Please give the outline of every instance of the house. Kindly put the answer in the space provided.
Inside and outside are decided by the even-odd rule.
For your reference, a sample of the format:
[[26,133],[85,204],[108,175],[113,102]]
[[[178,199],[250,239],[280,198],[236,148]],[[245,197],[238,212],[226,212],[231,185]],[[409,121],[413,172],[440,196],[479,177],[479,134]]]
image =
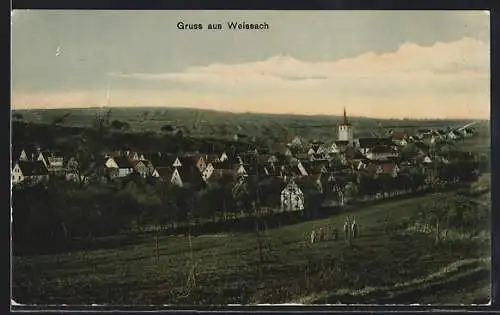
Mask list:
[[298,160],[297,159],[296,166],[299,171],[302,177],[303,176],[308,176],[308,172],[307,171],[300,160]]
[[151,174],[150,171],[150,167],[147,165],[150,164],[146,161],[142,160],[132,160],[131,163],[135,172],[139,174],[141,177],[145,178]]
[[149,164],[151,164],[153,168],[162,167],[173,167],[174,161],[176,160],[176,156],[169,154],[162,154],[160,151],[156,153],[151,154],[148,156],[149,160]]
[[400,146],[407,146],[408,142],[408,136],[406,132],[393,132],[391,136],[392,141],[396,144]]
[[245,152],[241,153],[236,157],[239,159],[239,163],[242,164],[244,164],[255,165],[259,163],[259,155],[252,151],[250,152]]
[[426,155],[422,158],[421,163],[427,164],[432,163],[432,159],[427,155]]
[[297,147],[301,147],[302,145],[302,140],[299,136],[295,136],[293,140],[292,140],[290,144],[291,144],[291,146]]
[[108,171],[109,176],[112,178],[120,178],[125,177],[133,173],[134,169],[134,168],[130,160],[124,157],[108,157],[106,161],[105,160],[105,165]]
[[187,168],[183,167],[179,168],[174,168],[170,182],[174,185],[181,187],[191,188],[196,190],[204,186],[204,181],[202,175],[197,168]]
[[316,152],[317,154],[326,155],[331,152],[330,151],[329,148],[323,144],[322,144],[317,148]]
[[448,132],[447,137],[448,139],[452,140],[456,140],[461,138],[462,137],[461,133],[456,130],[452,130]]
[[181,157],[175,160],[173,167],[180,167],[182,168],[187,166],[188,167],[192,167],[190,166],[195,165],[197,169],[198,169],[200,173],[203,172],[207,165],[202,155],[190,155],[182,157]]
[[219,160],[221,162],[223,162],[227,160],[228,158],[228,154],[227,156],[226,152],[223,152],[220,157]]
[[304,195],[302,191],[292,178],[288,183],[285,188],[281,192],[281,207],[282,211],[299,211],[304,210]]
[[296,160],[295,160],[290,163],[291,164],[287,164],[281,165],[281,166],[277,175],[274,176],[300,178],[308,175],[307,171],[305,169],[300,161]]
[[349,145],[349,141],[345,140],[336,140],[335,143],[337,150],[340,152],[344,151]]
[[379,147],[387,147],[391,148],[395,145],[394,144],[391,138],[359,138],[355,140],[355,145],[358,150],[363,154],[365,155],[371,150],[374,148]]
[[327,160],[314,160],[316,161],[306,162],[302,162],[303,167],[307,174],[309,175],[313,175],[323,173],[328,173],[329,171],[329,161]]
[[[322,194],[328,194],[332,192],[333,187],[334,183],[331,179],[333,178],[332,176],[325,173],[320,173],[309,177],[313,179],[315,187],[314,188],[310,186],[308,187],[311,189],[317,189],[318,192]],[[300,179],[299,187],[305,187],[302,183],[303,179]],[[307,176],[305,179],[307,180]]]
[[391,175],[393,177],[397,177],[400,171],[401,171],[398,165],[394,163],[390,162],[384,162],[380,163],[371,163],[367,165],[364,169],[364,171],[372,175],[376,175],[385,174]]
[[329,148],[328,153],[332,154],[336,154],[339,153],[339,148],[338,148],[336,143],[335,142],[331,144]]
[[352,147],[348,147],[345,152],[341,154],[341,158],[342,157],[346,158],[344,159],[349,161],[356,160],[354,161],[363,160],[367,158],[358,150]]
[[56,155],[54,152],[42,151],[40,151],[36,160],[43,162],[44,164],[51,173],[59,173],[64,172],[64,157]]
[[172,177],[173,171],[173,167],[169,166],[164,166],[166,167],[156,167],[153,171],[151,175],[155,178],[159,180],[166,181],[170,181]]
[[203,170],[202,175],[203,180],[206,182],[212,175],[215,169],[212,164],[213,163],[208,163],[207,167]]
[[231,176],[231,177],[236,175],[236,173],[233,166],[236,165],[227,160],[224,161],[214,162],[211,163],[213,169],[209,178],[213,177],[214,178],[220,178],[224,176]]
[[20,160],[14,164],[12,171],[11,177],[13,186],[23,182],[34,183],[32,184],[48,181],[49,177],[48,170],[43,162],[39,161],[30,161]]
[[174,163],[173,161],[172,166],[176,168],[181,167],[182,167],[182,164],[179,157],[177,157],[174,159]]
[[136,152],[128,150],[127,152],[126,150],[126,154],[125,154],[128,159],[132,161],[138,161],[140,158],[139,154]]
[[358,161],[356,165],[355,163],[355,169],[359,171],[365,169],[367,167],[368,163],[366,161],[360,160],[362,161]]
[[375,147],[372,149],[367,151],[365,155],[368,159],[373,160],[386,160],[390,158],[396,157],[399,155],[398,154],[393,148],[389,147],[381,146],[377,146],[379,147]]
[[220,156],[217,154],[213,154],[214,153],[210,154],[206,154],[204,158],[207,165],[208,167],[208,164],[212,162],[216,162],[219,161]]
[[247,171],[243,164],[239,164],[241,165],[233,165],[235,173],[239,176],[248,176]]
[[474,129],[469,127],[467,127],[460,130],[462,131],[462,135],[465,137],[469,137],[473,135],[474,135]]
[[20,149],[16,148],[18,147],[13,147],[12,150],[12,159],[15,160],[28,161],[32,161],[36,160],[38,156],[41,151],[39,147],[32,145],[25,145]]
[[429,134],[433,131],[431,129],[427,128],[419,128],[416,133],[417,136],[421,138],[422,138],[424,135]]

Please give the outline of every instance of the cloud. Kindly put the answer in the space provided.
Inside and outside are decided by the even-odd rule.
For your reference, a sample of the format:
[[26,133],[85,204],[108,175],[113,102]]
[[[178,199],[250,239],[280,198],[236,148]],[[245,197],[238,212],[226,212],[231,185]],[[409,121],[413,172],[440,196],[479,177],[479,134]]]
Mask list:
[[304,62],[285,55],[274,56],[266,60],[239,64],[213,64],[206,66],[190,67],[181,72],[159,73],[134,73],[130,74],[116,73],[109,74],[114,77],[133,78],[140,80],[161,80],[193,85],[193,89],[199,86],[221,89],[263,90],[269,91],[273,89],[280,93],[288,89],[303,91],[311,91],[325,89],[341,91],[369,96],[382,93],[405,94],[420,93],[425,90],[442,93],[438,90],[445,90],[451,93],[471,93],[471,85],[473,81],[479,84],[472,84],[479,92],[484,92],[487,87],[485,83],[489,80],[489,45],[472,38],[465,38],[459,41],[448,43],[437,43],[432,46],[424,47],[410,43],[403,44],[397,51],[384,54],[367,53],[357,57],[325,62]]
[[[490,86],[489,62],[490,55],[489,44],[470,38],[464,38],[454,42],[439,42],[431,46],[421,46],[411,43],[406,43],[393,52],[382,54],[366,53],[353,58],[319,62],[307,62],[284,55],[274,56],[265,60],[235,64],[214,64],[190,67],[178,72],[156,73],[109,73],[113,87],[110,106],[173,106],[192,107],[241,112],[293,113],[298,114],[340,114],[345,105],[350,115],[381,117],[440,118],[489,118]],[[14,107],[81,107],[96,106],[103,103],[105,91],[81,91],[33,94],[14,91],[12,103]],[[135,84],[139,88],[133,89],[128,87]]]

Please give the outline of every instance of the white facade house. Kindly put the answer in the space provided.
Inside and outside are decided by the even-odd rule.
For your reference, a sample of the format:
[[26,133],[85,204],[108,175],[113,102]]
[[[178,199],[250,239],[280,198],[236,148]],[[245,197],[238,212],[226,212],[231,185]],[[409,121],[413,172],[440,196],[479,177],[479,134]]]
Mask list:
[[173,167],[182,167],[182,163],[180,161],[178,157],[176,157],[175,161],[174,159]]
[[28,155],[24,149],[23,150],[22,149],[19,157],[19,160],[23,161],[27,161],[32,157],[28,157]]
[[219,160],[221,162],[223,162],[228,159],[228,157],[226,153],[227,152],[223,152],[220,157]]
[[12,170],[11,177],[12,184],[16,185],[23,182],[28,182],[33,184],[45,181],[48,181],[49,177],[48,171],[45,165],[40,161],[18,161],[14,166]]
[[336,154],[340,152],[336,144],[337,143],[331,143],[333,144],[329,147],[329,151],[328,153]]
[[112,178],[120,178],[125,177],[131,174],[134,170],[133,166],[132,165],[127,159],[123,158],[116,158],[110,157],[106,160],[105,165],[107,169],[108,169],[109,173]]
[[183,187],[184,185],[181,177],[179,172],[177,168],[173,170],[172,176],[170,182],[174,185],[178,186],[179,187]]
[[316,154],[320,154],[324,155],[328,154],[330,150],[324,145],[320,145],[317,150],[316,153]]
[[282,191],[281,194],[281,209],[284,211],[299,211],[304,210],[304,195],[302,191],[292,179]]
[[304,176],[308,176],[308,173],[300,161],[300,159],[297,164],[297,168],[298,168],[301,175]]
[[51,154],[50,155],[46,153],[39,152],[38,156],[36,160],[42,162],[47,167],[49,171],[54,172],[59,172],[64,170],[64,158],[62,157]]
[[390,158],[394,158],[398,156],[398,153],[390,148],[380,147],[371,150],[367,150],[365,154],[366,157],[371,160],[385,160]]
[[209,163],[205,169],[202,173],[202,177],[204,181],[206,181],[210,178],[214,171],[214,167],[213,167],[212,163]]
[[141,177],[145,178],[150,174],[150,170],[147,164],[147,161],[146,161],[137,160],[132,162],[134,169]]
[[12,171],[11,178],[12,176],[12,184],[15,184],[13,185],[20,183],[24,180],[24,176],[21,169],[19,165],[19,163],[16,163]]
[[152,173],[152,175],[151,173],[152,177],[156,178],[160,178],[160,175],[157,169],[155,168]]
[[246,170],[243,165],[239,165],[237,168],[237,169],[236,173],[241,176],[247,176],[247,174]]
[[459,134],[457,133],[453,130],[452,130],[450,131],[449,131],[447,135],[448,139],[455,140],[459,138]]

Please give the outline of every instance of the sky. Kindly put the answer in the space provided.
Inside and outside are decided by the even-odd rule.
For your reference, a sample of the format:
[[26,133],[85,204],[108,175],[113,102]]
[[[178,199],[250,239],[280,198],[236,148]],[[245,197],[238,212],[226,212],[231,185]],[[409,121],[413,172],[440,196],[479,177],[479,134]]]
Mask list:
[[[12,91],[11,108],[16,109],[36,108],[115,107],[134,106],[185,107],[240,112],[341,115],[345,106],[349,115],[388,118],[447,118],[490,119],[490,17],[485,11],[121,11],[15,10],[11,16],[12,34]],[[249,23],[268,23],[268,30],[228,30],[226,22],[244,22]],[[176,24],[181,21],[187,24],[204,24],[204,30],[179,30]],[[207,23],[223,23],[225,30],[206,30]]]

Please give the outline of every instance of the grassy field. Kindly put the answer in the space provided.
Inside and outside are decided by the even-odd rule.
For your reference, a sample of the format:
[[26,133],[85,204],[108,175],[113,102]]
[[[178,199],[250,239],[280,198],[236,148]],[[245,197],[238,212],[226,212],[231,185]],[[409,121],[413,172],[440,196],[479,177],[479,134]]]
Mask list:
[[[307,140],[316,140],[331,141],[336,137],[338,123],[343,119],[338,116],[319,116],[279,115],[246,113],[238,114],[216,111],[179,108],[111,108],[110,120],[127,121],[132,131],[151,131],[160,132],[161,128],[166,124],[183,127],[186,133],[195,137],[209,135],[224,138],[231,138],[235,133],[279,141],[290,141],[296,134]],[[418,120],[378,119],[362,117],[349,118],[353,125],[356,136],[370,136],[387,132],[388,128],[411,130],[421,127],[463,125],[470,122],[466,120]],[[59,117],[66,117],[62,125],[84,127],[91,126],[98,109],[91,108],[87,109],[49,109],[15,110],[12,114],[21,114],[24,121],[38,123],[49,124]],[[483,122],[480,127],[486,127],[490,122]]]
[[[62,304],[195,304],[268,303],[445,303],[453,304],[487,303],[489,299],[490,269],[490,246],[488,235],[476,239],[435,244],[432,236],[404,233],[418,204],[436,196],[420,197],[349,209],[349,213],[355,216],[360,227],[360,237],[351,246],[342,240],[308,244],[306,235],[315,227],[333,224],[340,229],[346,214],[334,214],[326,219],[300,223],[263,232],[264,246],[264,263],[260,271],[257,241],[255,233],[243,233],[231,235],[205,235],[192,239],[192,251],[197,277],[195,285],[189,285],[188,280],[192,264],[188,239],[183,236],[159,236],[160,260],[156,261],[154,235],[138,236],[134,243],[111,249],[98,249],[54,255],[26,256],[14,257],[13,291],[14,299],[19,303]],[[480,197],[483,202],[490,200],[484,195]]]

